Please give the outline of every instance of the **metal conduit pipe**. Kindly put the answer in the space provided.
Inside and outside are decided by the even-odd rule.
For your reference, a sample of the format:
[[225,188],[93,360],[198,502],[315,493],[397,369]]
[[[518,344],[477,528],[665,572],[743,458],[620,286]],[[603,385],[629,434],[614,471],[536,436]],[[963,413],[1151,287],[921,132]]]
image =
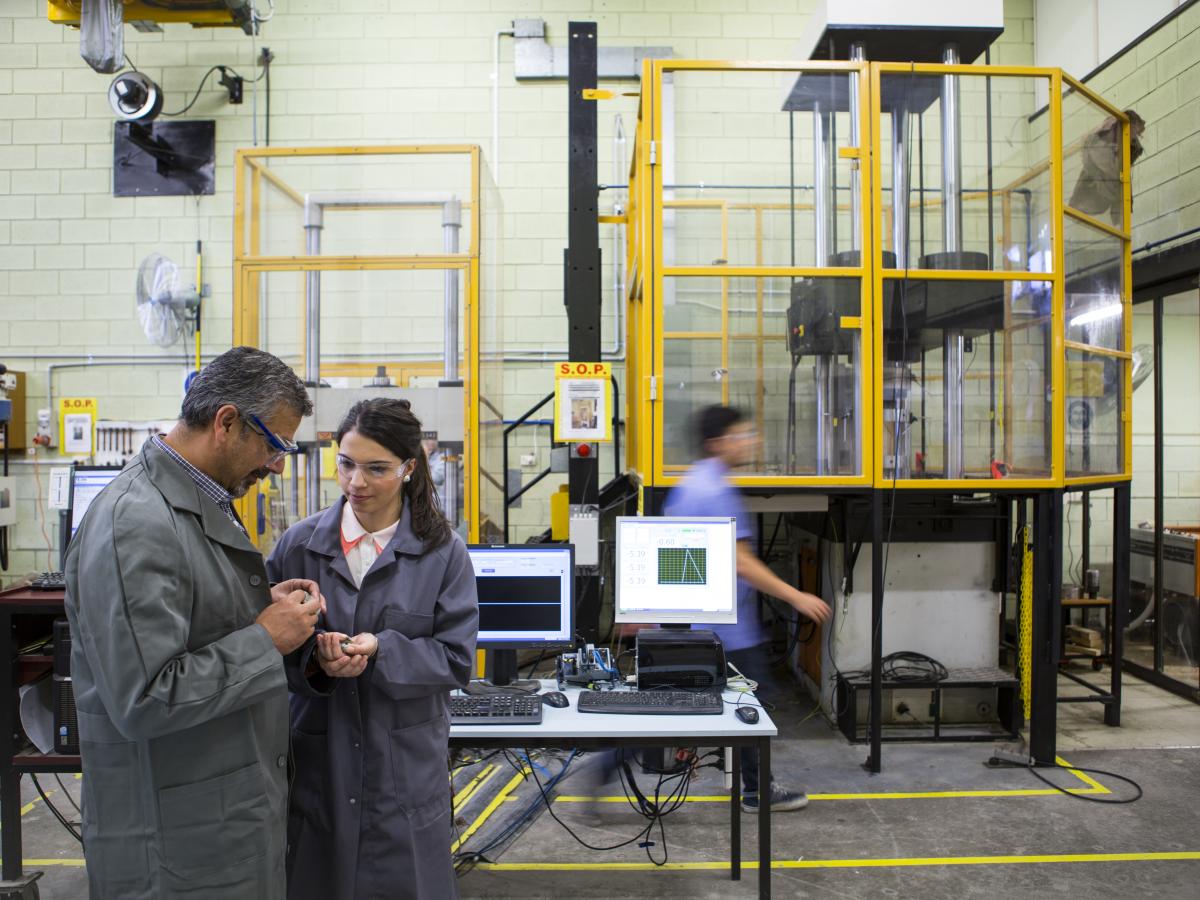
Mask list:
[[[625,240],[627,225],[615,225],[613,252],[613,318],[614,322],[613,345],[609,351],[612,359],[624,360],[623,350],[625,342],[623,309],[625,299],[624,291]],[[622,116],[618,113],[614,118],[613,159],[613,182],[618,184],[627,172],[626,141]],[[612,215],[625,216],[627,207],[626,199],[619,190],[613,197]]]
[[[851,160],[850,181],[850,250],[861,250],[861,181],[860,162]],[[849,125],[849,144],[854,147],[859,147],[861,143],[859,91],[861,75],[856,71],[849,75],[849,98],[848,103]],[[849,49],[849,59],[853,62],[861,62],[865,60],[865,48],[862,42],[853,42]]]
[[[962,249],[961,150],[961,118],[958,75],[943,75],[941,90],[941,119],[943,242],[945,254],[959,253]],[[947,479],[962,479],[964,470],[963,380],[965,343],[963,331],[956,329],[946,329],[943,334],[944,474]],[[942,61],[948,65],[959,64],[958,46],[949,43],[943,50]]]
[[[59,362],[48,365],[45,370],[47,378],[46,407],[52,411],[54,410],[54,377],[56,373],[68,369],[100,367],[153,366],[166,368],[176,366],[191,369],[192,359],[186,364],[178,357],[131,357],[118,358],[92,358],[75,362]],[[202,362],[210,362],[216,357],[215,353],[202,358]]]
[[[306,270],[305,278],[306,319],[304,381],[315,389],[320,384],[320,346],[321,274],[319,270]],[[303,448],[306,489],[306,515],[312,515],[320,509],[320,445],[312,444]],[[311,257],[320,255],[324,210],[323,206],[309,195],[305,197],[304,222],[306,254]],[[298,473],[293,461],[292,513],[299,518]],[[314,401],[319,402],[317,394],[314,389]]]
[[[813,139],[814,228],[815,265],[822,267],[828,265],[831,252],[832,231],[830,215],[832,204],[830,152],[832,143],[832,110],[818,102],[814,103],[812,114]],[[831,437],[833,364],[828,354],[820,354],[816,357],[814,370],[816,402],[816,474],[828,475],[832,445]]]
[[[447,269],[444,273],[444,357],[443,378],[444,382],[459,382],[459,348],[458,339],[459,317],[459,270]],[[443,206],[443,242],[445,254],[450,255],[459,253],[462,212],[460,200],[450,199]],[[458,526],[458,489],[456,460],[446,459],[441,495],[443,513],[452,526]]]

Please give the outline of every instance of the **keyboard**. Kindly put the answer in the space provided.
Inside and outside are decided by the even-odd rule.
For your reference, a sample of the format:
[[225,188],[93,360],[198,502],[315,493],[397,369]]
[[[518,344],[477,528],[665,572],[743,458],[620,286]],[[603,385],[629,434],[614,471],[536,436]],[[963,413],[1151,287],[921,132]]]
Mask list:
[[64,591],[66,586],[65,581],[65,574],[60,571],[56,572],[44,572],[40,574],[30,583],[29,588],[36,591]]
[[724,704],[722,699],[717,693],[660,690],[646,691],[585,691],[580,693],[576,708],[582,713],[630,714],[639,715],[722,715]]
[[450,721],[452,725],[540,724],[542,720],[542,702],[540,696],[497,693],[478,696],[451,696],[449,700]]

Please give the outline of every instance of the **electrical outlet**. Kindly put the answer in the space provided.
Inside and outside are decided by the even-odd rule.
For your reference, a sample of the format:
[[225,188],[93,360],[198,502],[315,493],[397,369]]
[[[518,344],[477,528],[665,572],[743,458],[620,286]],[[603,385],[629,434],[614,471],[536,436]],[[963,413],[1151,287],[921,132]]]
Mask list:
[[528,453],[526,454],[522,454],[520,458],[521,465],[524,467],[535,467],[537,462],[537,457],[536,453]]

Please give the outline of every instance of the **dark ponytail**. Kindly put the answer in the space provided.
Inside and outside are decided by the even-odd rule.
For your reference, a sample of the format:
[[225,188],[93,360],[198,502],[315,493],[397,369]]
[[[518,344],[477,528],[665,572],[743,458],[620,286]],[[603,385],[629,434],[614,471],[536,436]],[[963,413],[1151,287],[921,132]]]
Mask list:
[[409,507],[413,532],[424,543],[427,550],[439,547],[451,538],[451,528],[442,511],[422,441],[421,423],[412,412],[410,402],[404,399],[374,398],[356,403],[348,412],[339,427],[336,438],[339,443],[348,432],[353,431],[381,445],[403,460],[414,459],[415,464],[410,481],[402,486],[402,495]]

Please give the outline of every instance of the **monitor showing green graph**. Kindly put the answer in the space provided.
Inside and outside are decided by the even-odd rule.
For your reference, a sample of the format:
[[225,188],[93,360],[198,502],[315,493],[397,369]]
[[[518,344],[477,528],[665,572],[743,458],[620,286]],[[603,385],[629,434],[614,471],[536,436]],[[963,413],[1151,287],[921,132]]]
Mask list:
[[736,622],[736,520],[726,517],[620,517],[616,524],[616,621],[655,624],[726,624]]
[[658,547],[657,581],[660,585],[701,584],[706,584],[706,547]]

